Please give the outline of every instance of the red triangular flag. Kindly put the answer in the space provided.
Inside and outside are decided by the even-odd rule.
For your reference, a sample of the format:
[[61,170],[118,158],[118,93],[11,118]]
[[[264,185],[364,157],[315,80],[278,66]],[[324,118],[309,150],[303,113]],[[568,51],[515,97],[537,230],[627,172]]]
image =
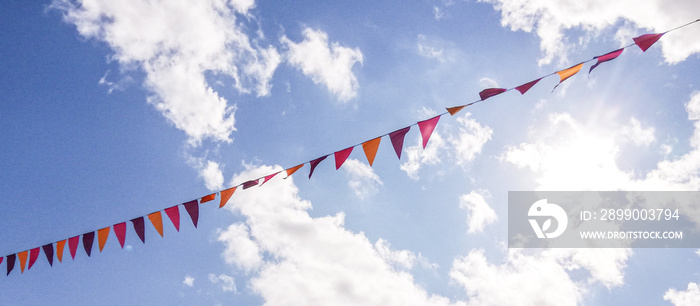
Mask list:
[[32,267],[38,258],[40,251],[40,247],[36,247],[36,248],[31,249],[29,255],[29,260],[28,271]]
[[276,173],[268,175],[264,177],[264,181],[260,184],[260,186],[264,185],[264,184],[278,174],[280,172],[276,172]]
[[[54,254],[53,244],[47,244],[43,246],[42,247],[42,248],[48,261],[50,265],[52,267]],[[0,264],[1,262],[1,257],[0,259]]]
[[377,138],[367,141],[362,144],[363,148],[364,151],[368,161],[369,165],[372,166],[372,165],[377,153],[379,145],[381,141],[381,137],[377,137]]
[[401,158],[402,146],[403,146],[404,138],[406,134],[410,129],[410,126],[393,132],[389,134],[393,147],[399,159]]
[[350,155],[354,147],[350,147],[343,150],[335,152],[334,154],[336,167],[336,170],[338,170]]
[[134,219],[130,220],[131,221],[135,231],[138,236],[142,241],[144,244],[145,242],[145,230],[144,219],[143,217],[139,217]]
[[418,122],[419,130],[420,130],[423,142],[423,146],[424,150],[427,145],[428,141],[438,122],[441,116],[441,115],[436,116],[430,119]]
[[200,199],[200,203],[203,203],[214,200],[216,196],[215,192],[214,194],[212,194],[205,196]]
[[74,260],[79,242],[80,235],[79,237],[79,235],[68,239],[69,248],[72,259]]
[[5,257],[0,257],[0,264],[3,262],[4,258]]
[[502,93],[508,90],[504,89],[505,88],[489,88],[481,91],[479,94],[482,101],[488,99],[488,98]]
[[173,224],[177,231],[179,232],[180,218],[179,210],[177,205],[174,206],[169,208],[167,208],[164,210]]
[[533,81],[526,83],[515,88],[517,90],[523,95],[536,84],[542,79],[540,78]]
[[230,198],[233,194],[235,191],[237,187],[233,187],[226,190],[221,191],[221,197],[219,209],[225,206]]
[[124,248],[126,231],[126,222],[122,222],[117,224],[113,225],[114,232],[121,246],[121,248]]
[[18,253],[17,254],[20,262],[21,272],[22,273],[23,273],[25,268],[28,252],[29,251],[23,251]]
[[94,232],[91,232],[83,234],[83,243],[84,249],[89,258],[90,257],[95,234]]
[[254,186],[257,186],[259,181],[259,179],[254,179],[256,180],[251,180],[243,183],[242,186],[243,190],[245,190]]
[[7,264],[6,262],[7,268],[7,274],[8,276],[13,269],[15,264],[16,258],[16,254],[6,255],[7,260]]
[[597,59],[597,61],[594,65],[590,67],[589,72],[589,73],[599,65],[602,63],[612,60],[619,56],[624,50],[624,48],[622,48],[605,54],[600,56],[596,56],[595,59]]
[[328,155],[321,157],[314,160],[310,161],[310,167],[311,167],[309,175],[309,179],[310,179],[315,169],[320,162],[327,158]]
[[661,36],[665,34],[666,33],[661,33],[657,34],[645,34],[638,37],[634,38],[633,39],[636,45],[644,52],[656,42],[661,38]]
[[198,222],[199,210],[199,206],[198,201],[194,200],[186,203],[182,203],[188,213],[196,229]]

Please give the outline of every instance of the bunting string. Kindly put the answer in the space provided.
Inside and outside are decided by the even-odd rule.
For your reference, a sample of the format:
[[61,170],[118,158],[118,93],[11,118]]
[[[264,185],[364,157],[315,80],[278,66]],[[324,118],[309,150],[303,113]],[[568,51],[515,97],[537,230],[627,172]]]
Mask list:
[[[405,137],[412,127],[417,126],[421,137],[424,150],[441,116],[448,114],[453,116],[466,107],[479,103],[493,97],[515,89],[523,95],[543,79],[555,75],[559,75],[560,81],[552,90],[553,91],[565,81],[577,74],[586,63],[596,61],[589,69],[589,74],[601,64],[615,59],[621,55],[626,48],[636,45],[644,52],[657,42],[663,35],[700,21],[699,19],[661,33],[646,34],[633,38],[633,43],[621,48],[579,63],[568,68],[554,72],[523,84],[512,88],[488,88],[479,92],[479,100],[462,105],[447,107],[445,112],[428,119],[424,120],[332,153],[321,156],[295,166],[281,170],[199,198],[163,209],[170,222],[179,233],[180,226],[180,205],[184,208],[196,229],[199,218],[199,206],[205,203],[213,201],[219,196],[219,208],[224,207],[238,188],[245,190],[255,186],[262,186],[282,172],[286,174],[285,179],[291,176],[305,165],[309,164],[309,180],[318,165],[330,156],[334,157],[336,170],[340,169],[355,147],[361,145],[367,159],[368,164],[372,166],[382,138],[388,137],[397,156],[400,161]],[[48,263],[52,267],[55,258],[62,264],[66,242],[68,246],[70,255],[74,261],[81,239],[84,251],[89,258],[92,252],[94,240],[96,234],[99,252],[102,252],[111,232],[116,237],[121,247],[124,249],[127,226],[127,220],[110,226],[19,252],[13,253],[0,258],[0,264],[5,263],[7,276],[13,271],[18,260],[21,273],[32,268],[38,260],[40,252],[44,253]],[[163,237],[163,217],[160,210],[134,218],[128,221],[141,241],[145,243],[145,216],[151,224],[160,236]]]

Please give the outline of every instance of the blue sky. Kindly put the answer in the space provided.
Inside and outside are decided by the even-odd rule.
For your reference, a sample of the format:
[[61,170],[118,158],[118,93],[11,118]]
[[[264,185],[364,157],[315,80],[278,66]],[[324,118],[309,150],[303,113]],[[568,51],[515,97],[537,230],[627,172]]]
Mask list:
[[[0,254],[7,255],[88,232],[179,204],[337,151],[445,112],[443,108],[478,101],[478,92],[487,87],[513,87],[631,43],[635,36],[667,30],[699,18],[697,1],[676,1],[672,7],[659,1],[546,1],[526,3],[509,0],[469,1],[345,2],[161,1],[92,1],[4,2],[0,20],[0,94],[1,184]],[[415,125],[407,135],[400,161],[384,136],[372,168],[358,146],[338,171],[331,156],[319,165],[310,180],[308,164],[289,179],[280,174],[261,187],[236,191],[226,208],[217,208],[218,200],[201,205],[198,229],[194,228],[182,208],[179,233],[165,216],[163,239],[148,222],[143,245],[129,224],[124,251],[112,232],[102,253],[94,246],[91,258],[80,247],[74,261],[65,250],[63,262],[50,267],[42,254],[31,270],[0,277],[0,300],[3,305],[49,304],[304,305],[694,305],[700,302],[698,249],[580,249],[520,250],[507,248],[507,193],[511,190],[700,190],[700,85],[699,81],[700,23],[669,33],[643,54],[636,46],[587,75],[588,66],[552,92],[557,76],[544,79],[523,96],[513,90],[442,118],[424,151]]]

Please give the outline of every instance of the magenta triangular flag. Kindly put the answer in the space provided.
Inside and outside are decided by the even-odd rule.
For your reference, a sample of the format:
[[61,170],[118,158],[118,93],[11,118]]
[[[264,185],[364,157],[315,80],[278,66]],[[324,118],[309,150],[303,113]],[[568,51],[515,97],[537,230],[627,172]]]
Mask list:
[[393,147],[399,159],[401,158],[401,154],[405,135],[410,130],[410,126],[393,132],[389,134]]
[[40,251],[40,247],[36,247],[36,248],[31,249],[29,255],[29,260],[28,271],[32,267],[38,258]]
[[633,39],[636,45],[644,52],[656,42],[661,38],[661,36],[665,34],[666,33],[662,33],[658,34],[645,34],[638,37],[634,38]]
[[7,274],[8,276],[13,269],[16,261],[16,254],[6,255]]
[[427,145],[428,141],[438,122],[441,116],[441,115],[436,116],[430,119],[418,122],[419,130],[420,130],[423,142],[423,146],[424,150]]
[[164,210],[173,224],[177,231],[179,232],[180,218],[179,210],[177,205],[174,206],[169,208],[167,208]]
[[281,171],[279,172],[265,176],[264,179],[264,180],[260,185],[260,186],[264,185],[264,184],[275,176],[279,173],[281,172]]
[[541,80],[541,78],[535,80],[519,86],[515,88],[517,90],[523,95],[531,88]]
[[70,253],[73,260],[74,260],[79,242],[79,240],[80,236],[76,236],[68,239]]
[[126,231],[126,222],[122,222],[117,224],[113,225],[114,232],[121,246],[121,248],[124,248]]
[[599,65],[602,63],[612,60],[619,56],[624,50],[624,48],[619,49],[600,56],[596,56],[595,59],[597,59],[597,61],[594,65],[590,67],[589,72],[589,73]]
[[143,217],[139,217],[134,219],[130,220],[131,221],[135,231],[138,236],[142,241],[144,244],[145,242],[145,230],[144,219]]
[[91,232],[83,234],[83,243],[84,249],[89,258],[90,257],[95,234],[94,232]]
[[338,170],[350,155],[354,147],[350,147],[343,150],[335,152],[334,154],[336,167],[336,170]]
[[487,99],[488,98],[502,93],[508,90],[501,88],[489,88],[481,91],[479,94],[482,101]]
[[310,168],[309,179],[310,179],[317,165],[322,161],[327,158],[328,155],[321,157],[316,159],[309,162],[310,164]]
[[50,243],[43,246],[42,247],[42,248],[49,263],[52,267],[54,254],[53,244]]
[[197,201],[198,200],[194,200],[189,202],[183,204],[183,205],[188,213],[196,229],[198,223],[199,209],[199,205]]
[[257,180],[251,180],[243,183],[242,186],[244,190],[254,186],[258,185],[259,179],[255,179]]

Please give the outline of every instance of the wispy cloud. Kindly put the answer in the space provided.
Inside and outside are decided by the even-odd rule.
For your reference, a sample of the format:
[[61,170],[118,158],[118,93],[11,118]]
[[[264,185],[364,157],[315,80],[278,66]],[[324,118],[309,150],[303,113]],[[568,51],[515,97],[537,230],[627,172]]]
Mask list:
[[460,197],[460,208],[468,210],[469,214],[467,222],[468,224],[468,233],[482,232],[485,226],[494,222],[498,219],[496,212],[494,211],[486,201],[485,197],[491,197],[487,190],[479,190],[477,191],[473,191],[468,194],[465,194]]

